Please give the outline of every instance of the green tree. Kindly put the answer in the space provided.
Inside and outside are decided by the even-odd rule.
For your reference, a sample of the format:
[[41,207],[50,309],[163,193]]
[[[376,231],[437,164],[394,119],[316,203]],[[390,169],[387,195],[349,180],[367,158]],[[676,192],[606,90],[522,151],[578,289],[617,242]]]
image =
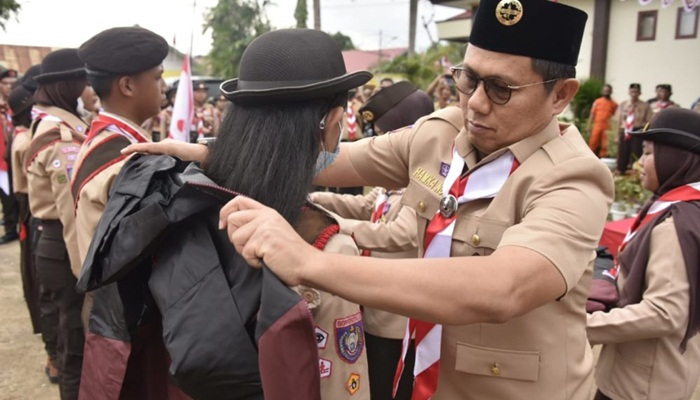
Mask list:
[[21,7],[19,3],[14,0],[0,0],[0,27],[5,31],[5,24],[8,19],[14,14],[16,15]]
[[402,74],[413,84],[425,90],[437,75],[445,72],[440,64],[440,59],[444,56],[453,65],[460,63],[464,55],[465,45],[457,43],[448,43],[450,44],[437,45],[430,48],[423,53],[417,53],[413,55],[404,54],[389,61],[382,62],[380,70],[384,73],[395,73]]
[[354,50],[355,48],[351,38],[350,37],[345,35],[340,32],[336,32],[336,33],[331,35],[332,37],[338,44],[342,51],[343,50]]
[[296,20],[296,28],[307,28],[307,21],[308,15],[307,4],[307,0],[297,0],[297,3],[295,11],[294,16]]
[[260,2],[256,0],[219,0],[216,6],[211,9],[205,16],[204,33],[211,28],[212,34],[212,47],[208,57],[212,73],[218,76],[229,78],[238,76],[238,69],[243,52],[254,38],[271,30],[270,25],[265,13],[265,7],[268,3],[268,0]]

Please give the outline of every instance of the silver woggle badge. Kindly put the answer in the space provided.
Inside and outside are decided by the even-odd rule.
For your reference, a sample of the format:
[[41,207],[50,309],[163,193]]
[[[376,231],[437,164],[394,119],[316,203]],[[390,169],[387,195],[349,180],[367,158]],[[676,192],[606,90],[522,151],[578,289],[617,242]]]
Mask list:
[[454,215],[457,210],[458,206],[458,202],[456,197],[450,194],[448,194],[441,199],[439,206],[439,210],[441,215],[445,218],[450,218]]

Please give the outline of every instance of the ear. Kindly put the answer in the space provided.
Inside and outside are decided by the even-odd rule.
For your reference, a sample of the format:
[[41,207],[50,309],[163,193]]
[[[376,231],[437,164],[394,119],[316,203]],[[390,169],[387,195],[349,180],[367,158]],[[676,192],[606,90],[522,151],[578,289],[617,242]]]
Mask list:
[[570,103],[578,91],[580,84],[578,80],[573,78],[570,78],[557,82],[553,91],[552,105],[553,107],[553,115],[557,115],[564,111],[564,110]]
[[117,81],[117,85],[120,92],[126,97],[133,97],[135,93],[134,92],[134,84],[133,80],[131,76],[121,76]]

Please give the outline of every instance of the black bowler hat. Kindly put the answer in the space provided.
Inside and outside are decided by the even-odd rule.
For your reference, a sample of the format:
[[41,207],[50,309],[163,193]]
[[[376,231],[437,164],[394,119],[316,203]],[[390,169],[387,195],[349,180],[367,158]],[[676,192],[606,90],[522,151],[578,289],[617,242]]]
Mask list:
[[40,84],[50,83],[54,82],[70,80],[85,77],[85,71],[84,64],[78,56],[76,48],[68,48],[54,51],[50,53],[42,60],[41,67],[41,73],[35,76],[34,80]]
[[31,92],[35,92],[38,87],[38,84],[34,78],[41,73],[41,64],[36,64],[27,69],[27,70],[24,74],[20,79],[20,85]]
[[162,37],[146,29],[139,27],[118,27],[102,31],[81,45],[78,50],[78,55],[86,65],[88,75],[95,76],[120,76],[133,74],[144,71],[160,65],[169,52],[169,45]]
[[629,89],[637,89],[641,91],[641,85],[638,83],[631,83],[629,87]]
[[307,100],[335,95],[366,83],[373,75],[367,71],[347,73],[341,51],[336,42],[327,33],[309,29],[284,29],[266,33],[253,40],[244,52],[240,63],[239,77],[223,82],[219,87],[228,100],[237,102],[274,101],[288,101]]
[[25,88],[21,85],[20,85],[12,89],[8,98],[8,104],[14,115],[18,115],[26,111],[31,108],[34,103],[33,98],[33,92]]
[[580,10],[560,3],[547,0],[481,0],[474,18],[469,42],[477,47],[491,51],[524,56],[551,61],[573,66],[577,64],[580,47],[588,14]]
[[17,77],[17,71],[13,69],[2,69],[0,72],[0,79],[3,79],[9,77]]
[[366,103],[359,110],[364,122],[371,122],[385,132],[392,131],[413,124],[417,119],[434,111],[434,104],[427,94],[406,81],[400,81],[391,86],[383,89],[368,99]]
[[653,117],[651,122],[641,131],[634,131],[630,133],[644,140],[663,143],[684,150],[700,154],[700,113],[686,109],[674,107],[661,110]]

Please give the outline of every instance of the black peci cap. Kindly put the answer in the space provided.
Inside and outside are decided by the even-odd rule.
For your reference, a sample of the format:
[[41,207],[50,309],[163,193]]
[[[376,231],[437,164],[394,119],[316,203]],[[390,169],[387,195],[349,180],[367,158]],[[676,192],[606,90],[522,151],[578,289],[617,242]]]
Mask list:
[[672,91],[672,86],[669,84],[658,84],[656,87],[656,89],[664,89],[670,92]]
[[641,91],[641,85],[638,83],[631,83],[629,87],[629,89],[637,89]]
[[574,66],[577,64],[579,52],[587,18],[587,14],[581,10],[559,3],[546,0],[481,0],[474,18],[469,43],[486,50],[546,60]]
[[641,131],[634,131],[630,134],[646,140],[663,143],[684,150],[700,154],[700,113],[690,110],[676,107],[661,110],[653,117],[651,122]]
[[139,27],[118,27],[102,31],[81,45],[78,50],[78,55],[86,65],[88,75],[103,76],[116,76],[133,74],[147,70],[160,65],[169,52],[169,45],[162,37],[146,29]]
[[42,60],[41,67],[41,73],[35,76],[34,80],[40,84],[44,84],[81,78],[85,77],[85,71],[84,64],[77,55],[77,50],[73,48],[67,48],[54,51],[50,53]]

